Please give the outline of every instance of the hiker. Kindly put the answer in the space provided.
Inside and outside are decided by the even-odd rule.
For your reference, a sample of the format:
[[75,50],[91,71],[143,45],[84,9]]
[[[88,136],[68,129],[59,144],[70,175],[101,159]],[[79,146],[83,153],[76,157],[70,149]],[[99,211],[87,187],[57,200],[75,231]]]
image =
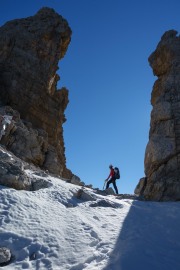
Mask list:
[[116,179],[114,169],[112,165],[109,166],[110,172],[110,173],[107,179],[106,180],[107,184],[106,185],[106,189],[108,189],[110,184],[112,183],[116,192],[117,195],[118,193],[118,189],[116,185]]

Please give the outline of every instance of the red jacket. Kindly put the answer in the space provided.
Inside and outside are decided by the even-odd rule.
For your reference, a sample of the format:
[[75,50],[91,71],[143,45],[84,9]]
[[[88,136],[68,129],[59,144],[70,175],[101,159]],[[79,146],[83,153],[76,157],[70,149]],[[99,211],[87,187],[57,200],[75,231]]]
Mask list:
[[115,173],[114,174],[114,169],[112,167],[109,175],[107,179],[108,181],[108,179],[113,177]]

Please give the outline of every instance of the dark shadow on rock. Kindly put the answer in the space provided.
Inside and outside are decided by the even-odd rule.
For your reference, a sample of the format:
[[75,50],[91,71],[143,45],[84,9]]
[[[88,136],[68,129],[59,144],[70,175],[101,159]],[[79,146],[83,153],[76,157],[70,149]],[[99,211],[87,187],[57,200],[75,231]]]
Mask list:
[[92,207],[105,207],[118,208],[122,208],[123,206],[121,204],[112,202],[104,199],[100,199],[102,200],[98,200],[95,202],[90,204],[89,206]]
[[52,184],[50,181],[42,179],[38,178],[40,179],[35,179],[35,180],[33,179],[31,186],[31,190],[29,191],[37,191],[41,189],[48,188],[49,188],[53,185]]
[[113,250],[109,256],[109,260],[106,267],[102,270],[169,270],[178,270],[180,266],[180,203],[166,203],[148,202],[134,201],[125,220]]

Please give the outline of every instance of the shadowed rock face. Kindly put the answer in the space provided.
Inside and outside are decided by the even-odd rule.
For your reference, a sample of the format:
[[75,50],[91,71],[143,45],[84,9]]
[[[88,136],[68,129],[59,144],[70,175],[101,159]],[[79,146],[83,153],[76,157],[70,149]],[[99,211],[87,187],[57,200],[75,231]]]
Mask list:
[[151,103],[153,107],[151,114],[151,120],[149,136],[149,141],[146,148],[145,157],[145,169],[146,179],[141,179],[135,191],[138,195],[143,195],[145,199],[152,200],[160,200],[164,201],[169,200],[175,201],[180,199],[180,38],[175,30],[172,30],[165,33],[162,37],[156,49],[149,58],[149,62],[153,70],[154,75],[158,77],[153,87],[151,98]]
[[[8,105],[19,112],[21,119],[31,123],[33,128],[37,130],[41,129],[46,135],[48,142],[47,149],[43,149],[43,156],[39,164],[37,160],[30,160],[40,166],[64,177],[70,178],[72,174],[66,167],[65,151],[62,126],[65,121],[64,111],[68,103],[68,90],[64,88],[57,91],[57,83],[59,76],[55,73],[58,69],[58,62],[65,54],[71,38],[71,31],[66,20],[65,20],[52,9],[48,8],[42,8],[36,15],[28,18],[10,21],[0,28],[0,99],[1,105]],[[8,144],[8,149],[18,153],[15,144]]]

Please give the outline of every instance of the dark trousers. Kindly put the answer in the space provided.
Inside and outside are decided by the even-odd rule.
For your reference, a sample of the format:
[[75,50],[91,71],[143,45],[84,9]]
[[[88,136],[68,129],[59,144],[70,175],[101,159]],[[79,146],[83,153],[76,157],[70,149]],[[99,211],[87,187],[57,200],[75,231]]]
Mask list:
[[117,195],[118,193],[118,189],[116,185],[116,180],[113,176],[107,183],[106,185],[106,189],[110,187],[108,186],[112,183],[114,188],[116,192]]

